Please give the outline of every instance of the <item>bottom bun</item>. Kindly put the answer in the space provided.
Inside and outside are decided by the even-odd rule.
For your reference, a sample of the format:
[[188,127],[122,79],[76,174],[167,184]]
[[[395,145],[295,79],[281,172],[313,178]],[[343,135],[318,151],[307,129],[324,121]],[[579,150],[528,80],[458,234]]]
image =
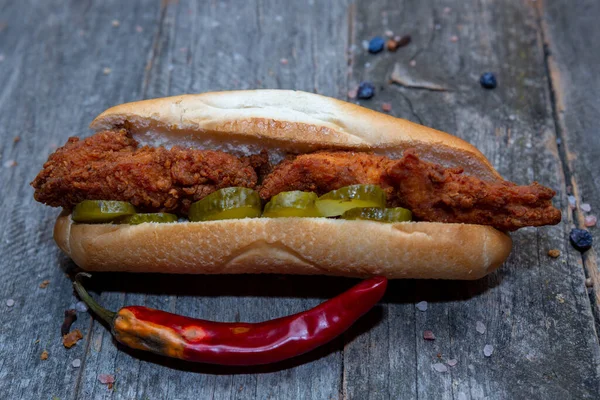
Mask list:
[[501,265],[510,253],[512,242],[509,236],[490,227],[477,225],[419,222],[411,222],[390,224],[377,222],[318,218],[267,218],[228,220],[205,222],[149,223],[137,225],[100,224],[73,224],[69,214],[63,213],[55,224],[54,237],[60,248],[85,270],[96,271],[149,272],[187,274],[238,274],[247,273],[316,274],[355,277],[381,275],[391,278],[456,279],[469,280],[481,278]]

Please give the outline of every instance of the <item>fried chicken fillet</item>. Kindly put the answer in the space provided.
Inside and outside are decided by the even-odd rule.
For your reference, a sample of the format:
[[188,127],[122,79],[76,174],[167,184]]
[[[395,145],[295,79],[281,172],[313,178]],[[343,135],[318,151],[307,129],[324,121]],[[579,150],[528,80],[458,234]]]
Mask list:
[[[406,150],[399,160],[372,154],[347,151],[321,152],[299,155],[288,159],[273,168],[269,163],[267,153],[241,158],[222,152],[177,148],[173,149],[141,147],[125,130],[100,132],[84,140],[71,138],[66,145],[50,156],[43,169],[32,183],[35,199],[50,206],[60,206],[69,209],[83,200],[120,200],[130,202],[140,210],[149,212],[166,211],[186,215],[191,204],[218,189],[235,186],[257,188],[262,199],[267,200],[279,193],[292,190],[311,191],[320,194],[352,184],[377,184],[386,191],[389,206],[400,206],[410,209],[416,218],[423,221],[464,223],[490,225],[499,229],[510,231],[527,226],[538,226],[558,223],[561,218],[560,211],[552,206],[551,200],[556,192],[537,183],[521,186],[505,181],[488,182],[472,176],[464,175],[461,168],[448,168],[421,160],[413,150]],[[260,176],[262,184],[257,185]]]
[[386,181],[381,179],[383,174],[394,162],[387,157],[364,153],[344,151],[336,152],[320,152],[301,155],[284,161],[275,167],[273,171],[265,178],[259,190],[260,197],[266,200],[281,192],[295,190],[315,192],[320,195],[335,189],[354,184],[371,184],[380,185],[390,200],[393,193],[393,188]]
[[340,152],[323,152],[301,155],[292,160],[284,161],[267,176],[259,190],[261,198],[267,199],[280,192],[293,190],[314,191],[320,194],[345,186],[358,183],[380,185],[387,192],[388,206],[400,206],[410,209],[417,218],[424,221],[464,223],[490,225],[502,230],[512,231],[526,226],[538,226],[559,223],[561,218],[560,211],[552,206],[551,200],[556,192],[537,183],[526,186],[519,186],[507,181],[489,182],[463,174],[463,170],[459,168],[445,168],[419,159],[414,150],[406,150],[401,159],[395,161],[386,157],[364,153]]
[[32,183],[35,190],[34,196],[36,200],[51,206],[60,206],[69,209],[83,200],[114,200],[127,201],[143,211],[167,211],[185,215],[192,203],[221,188],[236,186],[255,188],[258,176],[249,163],[225,152],[184,149],[175,146],[169,150],[163,147],[141,147],[125,130],[100,132],[86,139],[70,138],[67,144],[51,155],[41,171]]
[[427,221],[479,224],[493,226],[498,229],[510,231],[529,226],[555,225],[561,221],[561,212],[552,206],[551,200],[555,194],[554,191],[535,182],[526,186],[519,186],[509,181],[489,182],[470,176],[464,175],[462,168],[447,168],[420,160],[413,150],[406,150],[402,157],[384,172],[383,177],[394,185],[399,204],[411,210],[419,219]]

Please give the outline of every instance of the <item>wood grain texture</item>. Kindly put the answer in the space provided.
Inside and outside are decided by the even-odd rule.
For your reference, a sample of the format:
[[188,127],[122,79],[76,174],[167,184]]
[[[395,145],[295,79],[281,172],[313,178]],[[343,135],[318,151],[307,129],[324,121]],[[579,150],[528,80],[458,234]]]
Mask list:
[[[598,346],[589,302],[585,299],[584,276],[578,254],[568,244],[569,219],[559,225],[537,229],[525,228],[513,234],[514,250],[505,266],[485,280],[473,283],[395,282],[390,286],[383,323],[346,345],[344,353],[344,394],[349,398],[440,398],[444,399],[567,398],[594,398],[598,396]],[[556,137],[537,11],[531,3],[506,1],[420,2],[358,2],[353,12],[354,24],[353,42],[358,45],[353,57],[351,85],[363,80],[372,80],[379,91],[375,98],[362,104],[379,110],[384,102],[391,102],[393,114],[458,135],[479,147],[505,178],[521,183],[537,180],[557,190],[556,206],[567,212],[564,175],[556,144]],[[393,53],[370,55],[362,50],[361,41],[383,33],[387,28],[401,35],[412,34],[412,44]],[[388,83],[396,62],[420,80],[432,82],[447,88],[446,92],[410,88]],[[481,73],[493,71],[499,79],[498,88],[492,91],[482,89],[478,82]],[[455,358],[459,363],[446,373],[435,372],[433,364]],[[429,300],[429,310],[423,313],[414,308],[414,301]],[[488,358],[482,353],[486,343],[495,346],[494,354]],[[423,340],[424,330],[432,330],[437,338],[432,342]],[[558,260],[548,257],[547,250],[558,248],[562,254]],[[476,331],[477,320],[483,322],[488,329],[483,335]]]
[[[66,141],[68,137],[87,133],[87,125],[95,113],[111,104],[139,96],[145,60],[150,48],[158,7],[148,7],[141,2],[39,1],[10,2],[3,0],[0,4],[0,52],[3,60],[0,64],[0,130],[1,156],[0,181],[3,191],[0,201],[0,245],[2,257],[0,264],[0,386],[3,398],[17,399],[46,398],[75,399],[81,370],[70,365],[74,359],[81,359],[85,368],[86,339],[68,351],[61,343],[60,328],[65,310],[78,301],[72,293],[70,280],[63,273],[74,265],[60,254],[52,239],[52,228],[58,211],[33,202],[30,183],[51,151]],[[81,330],[88,339],[92,319],[85,313],[80,315],[73,327]],[[38,288],[43,279],[51,281],[46,289]],[[48,360],[39,360],[43,349],[49,352]],[[4,163],[14,159],[18,164],[10,169]],[[14,307],[6,307],[6,299],[14,299]],[[136,25],[141,26],[145,33],[136,32]],[[13,143],[14,136],[20,136],[20,141]],[[112,20],[119,20],[119,26],[114,26]],[[103,68],[111,68],[111,73],[105,73]]]
[[[600,27],[597,22],[600,14],[600,3],[593,1],[584,1],[573,3],[561,1],[540,2],[540,13],[542,30],[547,48],[546,57],[554,104],[554,113],[559,137],[562,141],[561,154],[563,162],[567,168],[568,184],[571,188],[568,192],[576,197],[578,207],[569,214],[569,221],[573,227],[588,229],[595,237],[594,247],[585,253],[582,260],[588,277],[593,281],[594,288],[591,292],[597,320],[600,315],[600,272],[598,268],[599,234],[599,225],[592,227],[585,227],[584,220],[585,216],[592,215],[600,216],[600,125],[597,117],[600,110],[600,103],[595,95],[600,89],[600,81],[598,77],[600,61],[600,43],[592,39],[600,34]],[[583,203],[591,204],[591,212],[586,212],[580,209]]]
[[[584,284],[583,261],[567,242],[572,221],[567,212],[565,172],[594,208],[598,184],[582,162],[597,163],[593,146],[581,146],[585,139],[594,144],[592,113],[599,102],[583,92],[584,78],[597,71],[596,55],[584,53],[585,34],[592,31],[594,22],[576,23],[591,9],[557,2],[542,11],[529,2],[479,0],[457,1],[310,1],[306,3],[269,0],[231,1],[21,1],[0,0],[0,164],[16,159],[18,166],[0,168],[1,204],[0,319],[0,390],[4,398],[117,399],[311,399],[414,399],[599,398],[599,348],[589,299]],[[64,311],[77,301],[65,272],[74,267],[57,249],[50,235],[57,211],[35,203],[29,184],[53,148],[72,135],[89,135],[86,125],[106,107],[126,101],[184,93],[243,88],[296,88],[345,99],[348,91],[364,78],[377,82],[378,94],[362,105],[379,110],[383,101],[392,103],[392,114],[454,133],[479,147],[506,178],[522,183],[536,180],[557,190],[557,204],[568,218],[556,227],[522,229],[513,235],[515,250],[502,270],[479,282],[393,281],[384,301],[341,338],[310,354],[269,367],[229,368],[184,363],[126,349],[116,344],[105,327],[81,312],[75,325],[85,336],[74,349],[63,349],[59,333]],[[355,280],[319,277],[171,276],[97,273],[88,285],[107,308],[139,304],[196,317],[225,321],[258,321],[302,311],[349,288]],[[555,77],[548,81],[543,40],[568,32],[570,36],[551,42],[561,79],[577,83],[562,98],[565,106],[558,132],[578,158],[564,165],[559,153],[550,87],[559,88]],[[361,42],[388,29],[413,36],[413,43],[395,53],[368,55]],[[446,93],[388,83],[396,62],[416,74],[413,78],[447,87]],[[487,92],[478,86],[479,74],[490,69],[498,75],[499,89]],[[434,371],[431,365],[455,358],[459,363],[444,373]],[[117,377],[112,391],[97,380],[102,373]],[[423,341],[423,330],[433,330],[436,341]],[[486,343],[496,347],[492,357],[482,355]],[[558,260],[546,256],[551,247],[562,251]],[[416,310],[416,302],[429,301],[427,312]],[[487,326],[484,335],[475,331],[478,320]],[[48,361],[38,359],[44,348],[49,351]],[[52,281],[45,290],[37,287],[45,279]],[[76,357],[82,361],[80,369],[70,366]]]
[[[158,31],[154,38],[141,89],[144,98],[217,90],[252,88],[294,88],[339,97],[347,93],[345,51],[347,47],[346,8],[343,2],[317,3],[311,6],[279,1],[259,1],[235,3],[181,1],[162,3]],[[308,398],[322,399],[337,398],[341,387],[342,366],[340,341],[298,360],[270,367],[231,369],[186,364],[141,354],[130,354],[116,349],[113,341],[103,327],[94,326],[91,342],[100,344],[102,351],[92,351],[82,378],[81,393],[91,397],[108,396],[106,388],[97,382],[97,374],[114,371],[118,379],[113,398],[230,398],[285,399]],[[144,276],[137,285],[128,281],[113,290],[104,279],[102,302],[115,309],[125,304],[140,304],[207,319],[259,321],[294,313],[313,306],[349,287],[351,283],[329,285],[332,289],[321,292],[310,289],[326,284],[321,278],[300,280],[276,277],[172,277],[162,286],[165,278]]]

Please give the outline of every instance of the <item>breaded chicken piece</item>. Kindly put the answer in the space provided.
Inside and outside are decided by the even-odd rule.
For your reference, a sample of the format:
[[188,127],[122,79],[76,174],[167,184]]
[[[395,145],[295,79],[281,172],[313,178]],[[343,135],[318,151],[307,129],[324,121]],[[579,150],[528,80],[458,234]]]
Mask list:
[[354,184],[373,184],[380,185],[387,193],[389,198],[393,189],[382,178],[387,168],[394,163],[389,158],[368,153],[350,152],[343,151],[333,152],[324,151],[315,153],[300,155],[290,160],[286,160],[279,164],[274,169],[264,180],[259,190],[260,197],[266,200],[281,192],[295,190],[315,192],[320,195],[335,189]]
[[86,139],[70,138],[67,144],[51,155],[41,171],[32,183],[35,190],[34,196],[36,200],[51,206],[60,206],[69,209],[83,200],[118,200],[130,202],[141,211],[167,211],[185,215],[192,203],[221,188],[236,186],[255,188],[257,181],[256,173],[249,163],[225,152],[186,149],[175,147],[169,150],[163,147],[154,148],[141,147],[125,130],[100,132]]
[[498,229],[510,231],[529,226],[555,225],[561,221],[561,212],[553,206],[551,200],[555,194],[554,191],[535,182],[526,186],[519,186],[509,181],[489,182],[463,174],[462,168],[448,168],[420,160],[413,150],[406,150],[401,159],[396,162],[386,171],[387,179],[393,184],[399,203],[411,210],[416,217],[424,221],[446,222],[491,225]]
[[388,206],[400,206],[410,209],[417,218],[424,221],[464,223],[490,225],[499,229],[511,231],[526,226],[538,226],[559,223],[561,218],[560,211],[552,206],[551,200],[556,192],[537,183],[526,186],[519,186],[508,181],[488,182],[475,177],[464,175],[462,169],[450,168],[420,160],[413,150],[406,150],[401,159],[395,161],[383,156],[365,153],[341,152],[323,152],[301,155],[278,165],[266,178],[258,191],[265,200],[280,192],[293,190],[312,191],[322,194],[334,189],[353,184],[378,184],[387,191]]

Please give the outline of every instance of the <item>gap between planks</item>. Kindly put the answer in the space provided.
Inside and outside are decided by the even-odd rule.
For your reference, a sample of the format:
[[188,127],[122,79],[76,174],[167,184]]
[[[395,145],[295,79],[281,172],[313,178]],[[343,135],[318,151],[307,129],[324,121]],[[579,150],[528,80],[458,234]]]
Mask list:
[[[557,146],[561,169],[565,178],[565,186],[570,184],[572,193],[565,189],[567,195],[572,194],[576,199],[580,199],[578,184],[575,179],[573,166],[569,158],[568,141],[566,137],[567,130],[563,114],[564,105],[562,100],[560,72],[551,53],[552,45],[548,27],[544,19],[544,3],[540,1],[536,7],[539,30],[544,48],[544,61],[548,83],[551,109],[556,135],[561,140],[561,145]],[[581,260],[586,278],[590,278],[594,285],[588,296],[595,322],[594,333],[597,341],[600,342],[597,329],[600,324],[600,293],[597,288],[600,284],[600,272],[598,268],[597,258],[594,250],[591,249],[581,255]],[[585,229],[584,218],[578,207],[571,209],[569,205],[571,213],[567,216],[569,223],[580,229]],[[568,238],[569,232],[565,232]]]

